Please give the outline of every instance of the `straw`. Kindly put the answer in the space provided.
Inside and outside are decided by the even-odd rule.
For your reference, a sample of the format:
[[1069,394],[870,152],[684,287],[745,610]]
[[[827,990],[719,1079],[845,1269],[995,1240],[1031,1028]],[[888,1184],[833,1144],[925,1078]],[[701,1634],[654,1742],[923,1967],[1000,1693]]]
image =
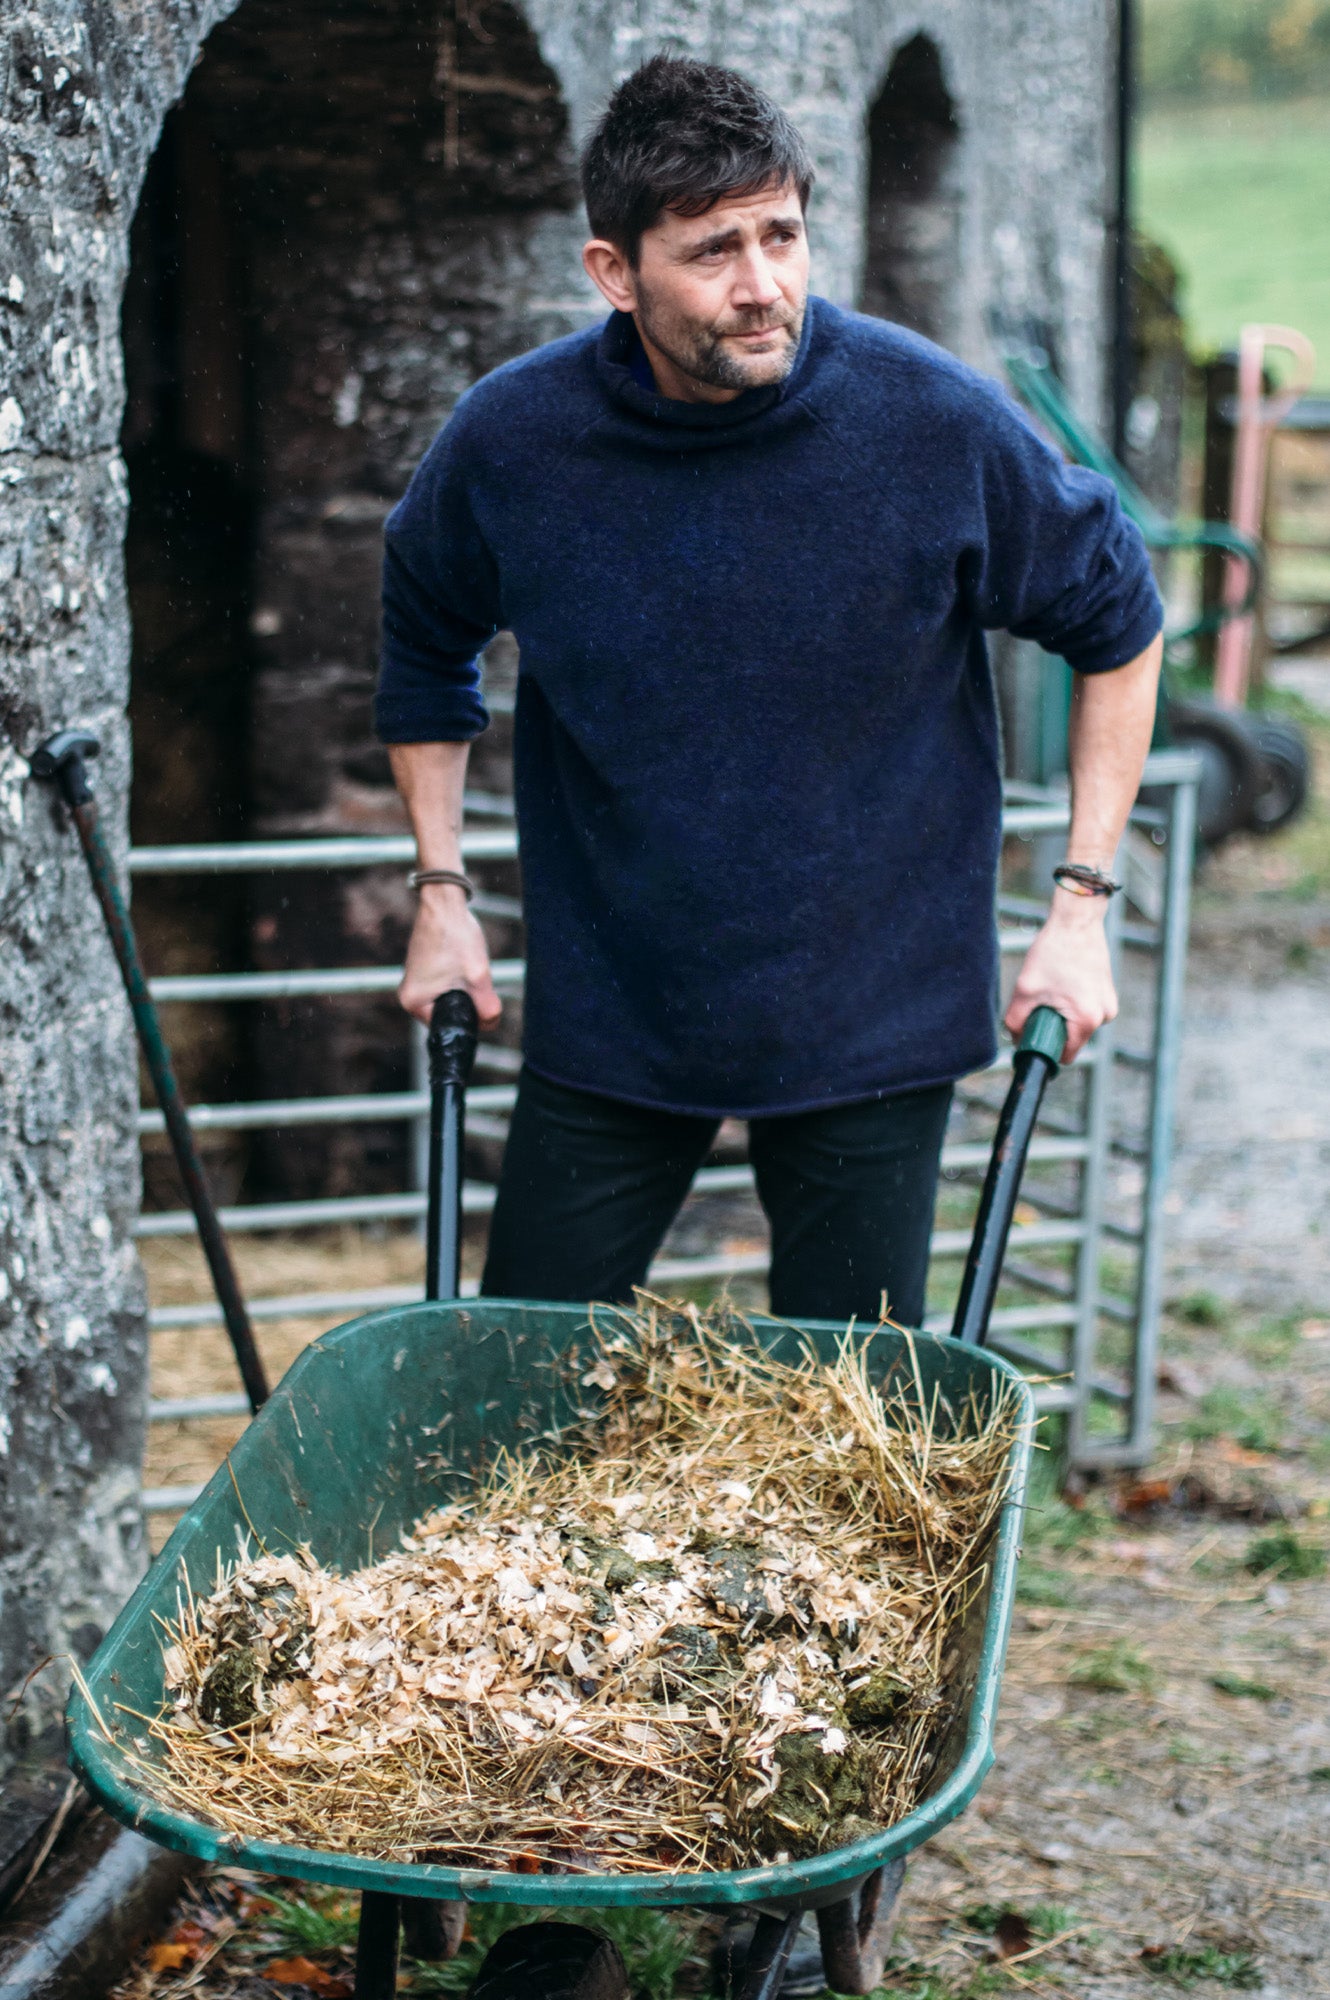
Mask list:
[[704,1312],[639,1293],[634,1311],[597,1309],[591,1351],[573,1362],[584,1401],[596,1391],[600,1407],[542,1453],[498,1457],[473,1487],[420,1521],[392,1555],[345,1576],[318,1565],[307,1551],[244,1560],[222,1576],[210,1597],[183,1601],[164,1648],[169,1704],[153,1725],[159,1753],[139,1759],[139,1777],[172,1804],[244,1840],[263,1838],[376,1858],[467,1866],[652,1872],[779,1863],[861,1839],[913,1809],[966,1694],[956,1639],[967,1610],[982,1587],[1020,1408],[1004,1377],[954,1410],[937,1391],[927,1399],[914,1350],[885,1384],[870,1378],[873,1339],[848,1333],[833,1361],[772,1359],[747,1321],[724,1304]]

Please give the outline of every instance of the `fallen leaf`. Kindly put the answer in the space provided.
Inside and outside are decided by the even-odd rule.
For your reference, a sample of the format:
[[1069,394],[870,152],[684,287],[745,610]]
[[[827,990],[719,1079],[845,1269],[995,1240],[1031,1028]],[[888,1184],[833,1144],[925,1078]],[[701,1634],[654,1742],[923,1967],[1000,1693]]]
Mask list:
[[1169,1503],[1173,1497],[1173,1482],[1167,1478],[1141,1479],[1120,1490],[1117,1496],[1117,1506],[1121,1512],[1129,1514],[1139,1513]]
[[177,1942],[163,1941],[152,1946],[148,1955],[149,1969],[154,1973],[159,1973],[178,1970],[184,1966],[193,1962],[197,1955],[197,1947],[189,1942]]
[[1034,1934],[1027,1918],[1019,1912],[1007,1910],[999,1919],[994,1932],[997,1955],[1001,1959],[1013,1958],[1029,1950],[1034,1942]]
[[300,1955],[276,1961],[264,1968],[264,1977],[274,1984],[306,1986],[323,1996],[325,2000],[350,2000],[352,1986],[349,1980],[328,1970],[305,1956]]
[[1245,1467],[1263,1467],[1268,1464],[1270,1453],[1262,1452],[1240,1445],[1227,1437],[1216,1440],[1213,1448],[1217,1458],[1229,1464]]

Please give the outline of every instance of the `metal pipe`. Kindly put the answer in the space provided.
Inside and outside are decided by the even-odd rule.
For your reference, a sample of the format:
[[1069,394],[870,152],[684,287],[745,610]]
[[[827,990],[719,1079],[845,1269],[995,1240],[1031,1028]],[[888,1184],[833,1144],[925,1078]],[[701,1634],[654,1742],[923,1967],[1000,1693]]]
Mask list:
[[[193,1129],[214,1131],[264,1129],[332,1123],[428,1119],[429,1088],[422,1087],[405,1092],[368,1093],[338,1097],[274,1100],[188,1107],[186,1114]],[[468,1091],[468,1105],[481,1110],[509,1110],[516,1101],[515,1085],[481,1085]],[[162,1112],[146,1109],[139,1112],[138,1129],[141,1134],[158,1133],[165,1129]],[[425,1185],[422,1171],[419,1185]]]
[[1142,1457],[1148,1454],[1153,1417],[1157,1331],[1163,1292],[1163,1201],[1172,1145],[1180,1054],[1199,767],[1197,754],[1188,752],[1192,774],[1172,789],[1166,876],[1166,899],[1155,991],[1155,1063],[1150,1085],[1148,1159],[1135,1304],[1136,1338],[1133,1360],[1133,1399],[1129,1446]]
[[[327,1317],[347,1312],[361,1313],[419,1302],[427,1296],[420,1285],[399,1284],[367,1288],[304,1293],[250,1300],[250,1316],[255,1322]],[[656,1259],[650,1269],[652,1283],[690,1282],[705,1278],[765,1274],[770,1259],[766,1247],[746,1252],[719,1252],[709,1256]],[[162,1331],[216,1324],[220,1317],[219,1308],[207,1301],[152,1308],[149,1314],[150,1331]],[[1083,1226],[1074,1222],[1020,1226],[1013,1229],[1009,1242],[1013,1248],[1071,1245],[1081,1240]],[[969,1231],[935,1231],[929,1248],[936,1259],[966,1255],[970,1245]],[[1015,1273],[1024,1282],[1039,1282],[1033,1274]]]
[[[283,998],[322,997],[395,992],[402,980],[402,966],[324,968],[271,972],[166,975],[148,981],[148,989],[155,1004],[258,1001]],[[525,983],[525,963],[522,959],[493,960],[491,968],[494,985],[501,991],[515,991]],[[1031,929],[1003,929],[998,936],[999,952],[1005,956],[1025,953],[1037,933]]]
[[[412,836],[350,836],[309,839],[143,846],[130,849],[130,874],[215,874],[378,866],[396,863],[415,864],[417,856],[416,842]],[[483,829],[467,828],[459,836],[463,859],[475,861],[516,859],[518,849],[515,828]]]
[[[350,994],[395,992],[404,974],[401,966],[376,966],[249,973],[197,974],[158,977],[149,982],[152,997],[157,1003],[258,1000],[300,997],[327,997]],[[495,985],[503,991],[520,986],[526,969],[522,960],[495,960],[491,968]]]
[[[1087,1081],[1084,1124],[1089,1147],[1081,1174],[1080,1207],[1086,1230],[1077,1255],[1074,1291],[1079,1311],[1071,1339],[1071,1374],[1078,1393],[1069,1426],[1065,1456],[1066,1463],[1080,1463],[1089,1430],[1089,1390],[1095,1377],[1098,1342],[1101,1244],[1100,1223],[1106,1188],[1109,1098],[1108,1091],[1115,1026],[1110,1020],[1099,1030],[1107,1060]],[[1106,918],[1107,945],[1116,978],[1120,949],[1121,909],[1117,898],[1111,899]]]
[[[136,846],[129,853],[131,875],[246,873],[413,864],[417,857],[416,843],[411,835],[326,837],[311,839]],[[1016,804],[1003,809],[1003,834],[1023,836],[1067,826],[1070,808],[1063,802]],[[464,828],[460,838],[462,857],[471,861],[517,859],[518,847],[516,828]],[[486,810],[498,811],[496,800]]]

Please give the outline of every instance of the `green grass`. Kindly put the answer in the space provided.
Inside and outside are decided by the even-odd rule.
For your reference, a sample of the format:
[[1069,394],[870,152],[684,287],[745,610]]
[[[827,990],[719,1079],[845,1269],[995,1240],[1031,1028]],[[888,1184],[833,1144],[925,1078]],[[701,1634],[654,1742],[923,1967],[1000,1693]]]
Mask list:
[[1106,1646],[1088,1651],[1075,1661],[1068,1670],[1067,1679],[1071,1684],[1096,1691],[1116,1693],[1149,1693],[1155,1688],[1157,1676],[1153,1665],[1132,1642],[1117,1640]]
[[1286,94],[1330,83],[1330,0],[1144,0],[1140,7],[1138,71],[1143,90],[1185,100],[1221,93]]
[[1227,1385],[1221,1385],[1206,1392],[1193,1412],[1184,1419],[1181,1428],[1185,1436],[1201,1441],[1225,1437],[1252,1451],[1272,1453],[1280,1449],[1283,1433],[1280,1413],[1268,1398],[1248,1393]]
[[1213,1292],[1202,1290],[1190,1293],[1172,1302],[1169,1308],[1174,1316],[1190,1325],[1211,1329],[1222,1329],[1228,1325],[1232,1316],[1230,1307]]
[[1255,1574],[1275,1573],[1284,1578],[1294,1580],[1315,1580],[1324,1576],[1327,1568],[1326,1554],[1322,1548],[1303,1539],[1289,1526],[1282,1525],[1252,1540],[1245,1554],[1245,1566]]
[[1137,130],[1136,189],[1139,225],[1168,249],[1187,281],[1184,304],[1193,346],[1205,351],[1234,345],[1243,321],[1260,320],[1290,324],[1308,335],[1317,347],[1319,381],[1330,378],[1330,96],[1306,99],[1160,107],[1144,115]]
[[1144,1960],[1151,1971],[1179,1986],[1190,1987],[1200,1980],[1209,1980],[1243,1990],[1260,1989],[1263,1979],[1258,1962],[1251,1953],[1225,1951],[1216,1946],[1209,1945],[1193,1950],[1175,1948],[1151,1955]]
[[[679,1973],[698,1961],[692,1929],[660,1909],[599,1909],[589,1919],[590,1927],[611,1937],[622,1952],[636,2000],[673,2000]],[[273,1916],[263,1915],[263,1930],[304,1953],[344,1952],[355,1944],[358,1926],[358,1903],[332,1891],[312,1900],[288,1898],[267,1892],[262,1900],[273,1907]],[[463,1994],[469,1989],[488,1949],[506,1930],[550,1913],[521,1906],[474,1904],[468,1909],[468,1937],[456,1959],[439,1964],[404,1958],[413,1994]]]
[[1264,1702],[1277,1699],[1279,1691],[1268,1683],[1245,1677],[1230,1671],[1221,1671],[1209,1677],[1209,1684],[1220,1692],[1235,1698],[1244,1698]]
[[[1073,1508],[1063,1500],[1058,1490],[1060,1450],[1050,1449],[1035,1454],[1031,1468],[1022,1533],[1022,1548],[1026,1559],[1052,1553],[1065,1553],[1082,1547],[1110,1526],[1106,1512],[1091,1504]],[[1047,1420],[1041,1427],[1041,1437],[1048,1437]]]
[[332,1951],[355,1945],[358,1928],[358,1908],[354,1905],[347,1909],[340,1896],[330,1898],[320,1906],[299,1898],[286,1898],[265,1890],[262,1901],[272,1906],[274,1913],[270,1919],[264,1912],[264,1928],[304,1953]]
[[1076,1920],[1074,1912],[1062,1905],[1038,1903],[1025,1910],[1013,1903],[982,1903],[965,1911],[962,1916],[967,1925],[986,1936],[994,1934],[1005,1917],[1023,1918],[1033,1936],[1042,1940],[1048,1940],[1061,1935],[1073,1927]]
[[1049,1568],[1024,1560],[1017,1571],[1016,1598],[1019,1603],[1037,1607],[1054,1608],[1065,1608],[1078,1603],[1080,1593],[1077,1582],[1067,1572],[1054,1568]]
[[1264,1364],[1275,1365],[1289,1360],[1298,1350],[1301,1338],[1300,1328],[1301,1314],[1290,1314],[1260,1321],[1256,1327],[1240,1335],[1236,1345],[1254,1361]]

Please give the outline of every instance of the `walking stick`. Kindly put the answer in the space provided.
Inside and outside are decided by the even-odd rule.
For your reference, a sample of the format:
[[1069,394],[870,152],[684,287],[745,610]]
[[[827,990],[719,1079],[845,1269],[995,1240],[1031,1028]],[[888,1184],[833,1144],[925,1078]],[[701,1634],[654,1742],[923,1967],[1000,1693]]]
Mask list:
[[57,784],[74,821],[121,973],[139,1037],[210,1272],[251,1409],[256,1411],[268,1397],[269,1385],[223,1231],[180,1093],[169,1052],[139,957],[128,909],[121,893],[85,765],[100,753],[100,740],[85,730],[67,729],[41,743],[29,761],[33,776]]

